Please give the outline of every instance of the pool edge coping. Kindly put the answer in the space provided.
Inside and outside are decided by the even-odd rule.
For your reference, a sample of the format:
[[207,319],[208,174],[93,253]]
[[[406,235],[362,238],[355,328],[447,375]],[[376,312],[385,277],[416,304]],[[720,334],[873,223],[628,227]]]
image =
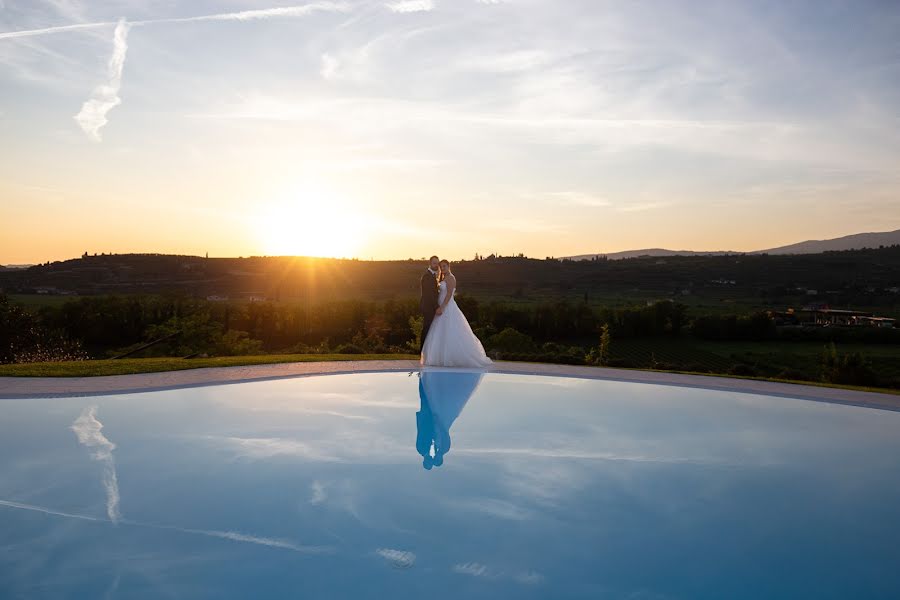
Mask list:
[[[416,360],[374,360],[370,361],[302,362],[203,368],[135,374],[80,377],[0,377],[0,400],[97,396],[128,394],[313,376],[387,372],[417,372],[423,369]],[[900,396],[874,392],[759,380],[717,377],[702,375],[539,363],[496,362],[494,367],[484,370],[489,373],[558,377],[662,385],[773,396],[900,411]]]

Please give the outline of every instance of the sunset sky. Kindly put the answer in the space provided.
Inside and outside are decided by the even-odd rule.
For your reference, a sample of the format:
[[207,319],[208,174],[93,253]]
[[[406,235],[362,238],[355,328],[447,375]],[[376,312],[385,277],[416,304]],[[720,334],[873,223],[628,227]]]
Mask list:
[[163,252],[221,256],[295,254],[387,259],[438,254],[456,259],[495,252],[543,257],[643,248],[754,250],[807,239],[900,229],[900,1],[807,1],[414,0],[309,2],[269,0],[0,0],[0,264],[41,262],[81,256],[82,252]]

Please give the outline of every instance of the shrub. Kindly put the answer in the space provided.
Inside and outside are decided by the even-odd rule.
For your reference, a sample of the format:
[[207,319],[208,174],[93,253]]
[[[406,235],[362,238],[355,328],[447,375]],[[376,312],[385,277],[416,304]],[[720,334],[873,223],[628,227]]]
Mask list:
[[625,358],[612,358],[608,361],[607,366],[617,368],[638,368],[638,365],[632,360]]
[[780,379],[795,380],[805,380],[810,378],[808,377],[798,370],[789,368],[785,368],[776,374],[776,378]]
[[366,350],[358,345],[351,343],[346,344],[339,345],[334,351],[339,354],[366,354]]
[[868,360],[857,352],[842,354],[838,353],[836,345],[832,342],[825,346],[821,359],[822,377],[824,382],[852,385],[877,385],[877,377]]
[[249,334],[243,331],[230,330],[221,336],[215,346],[215,351],[217,355],[224,356],[234,356],[259,354],[262,349],[262,342],[259,340],[250,339]]
[[585,362],[589,364],[600,365],[608,365],[610,358],[610,351],[611,339],[610,330],[608,324],[601,325],[601,332],[599,346],[593,349],[585,358]]
[[89,358],[79,340],[70,339],[60,330],[48,328],[42,325],[36,317],[16,304],[10,303],[5,295],[0,294],[0,363],[46,362],[68,360],[83,360]]
[[506,353],[517,353],[522,354],[535,352],[537,349],[536,345],[531,337],[518,331],[512,327],[507,327],[501,332],[491,336],[487,340],[487,344],[490,349]]
[[729,374],[740,376],[755,376],[758,374],[756,369],[752,366],[743,363],[739,363],[732,366],[729,370]]
[[422,339],[422,334],[424,326],[424,316],[411,316],[408,320],[409,326],[414,338],[406,343],[406,349],[414,353],[418,353],[421,347]]

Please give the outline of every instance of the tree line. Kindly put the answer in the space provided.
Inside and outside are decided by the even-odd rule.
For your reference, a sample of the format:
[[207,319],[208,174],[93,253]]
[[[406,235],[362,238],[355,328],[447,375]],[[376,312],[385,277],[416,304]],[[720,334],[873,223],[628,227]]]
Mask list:
[[[180,295],[98,296],[79,297],[59,305],[27,308],[0,294],[0,363],[110,358],[134,352],[134,357],[211,355],[220,356],[272,353],[324,354],[335,353],[418,353],[422,321],[416,299],[375,301],[345,300],[310,305],[272,302],[217,302]],[[617,341],[643,339],[734,341],[816,341],[828,346],[817,373],[829,381],[875,384],[876,378],[863,357],[836,354],[833,342],[900,343],[900,329],[856,328],[777,328],[771,315],[764,312],[741,315],[688,315],[687,306],[670,300],[623,308],[594,307],[585,302],[556,301],[527,305],[496,301],[485,302],[462,294],[456,299],[491,356],[501,359],[633,367],[659,367],[655,358],[649,366],[614,357]],[[753,375],[748,365],[734,365],[734,374]],[[671,364],[664,367],[684,371],[685,365]],[[819,375],[807,372],[796,378],[815,378]]]

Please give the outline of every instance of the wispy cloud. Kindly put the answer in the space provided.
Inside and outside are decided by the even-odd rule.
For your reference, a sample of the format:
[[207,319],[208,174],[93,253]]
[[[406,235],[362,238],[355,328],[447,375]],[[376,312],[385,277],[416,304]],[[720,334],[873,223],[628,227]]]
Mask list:
[[551,192],[546,195],[551,199],[564,204],[588,207],[606,207],[612,203],[607,199],[596,195],[578,191],[561,191],[559,192]]
[[323,78],[329,80],[334,79],[338,71],[340,64],[340,60],[334,56],[326,53],[321,56],[322,65],[320,73]]
[[401,568],[405,569],[413,566],[417,557],[413,552],[386,548],[378,548],[375,552],[395,568]]
[[96,417],[97,406],[92,406],[83,410],[81,414],[73,423],[71,427],[81,444],[89,448],[93,448],[92,458],[103,464],[103,483],[106,493],[107,500],[106,504],[109,520],[116,524],[120,521],[121,515],[119,506],[120,500],[115,464],[112,452],[116,448],[115,444],[108,440],[102,432],[103,425]]
[[452,571],[458,574],[481,578],[494,579],[509,579],[514,581],[523,585],[535,585],[544,581],[544,576],[534,571],[509,572],[496,570],[486,565],[475,562],[470,562],[466,563],[458,563],[452,567]]
[[433,10],[435,7],[433,0],[401,0],[401,1],[386,3],[385,6],[392,11],[398,13],[402,13],[425,12]]
[[[307,437],[302,440],[291,438],[249,438],[208,436],[204,438],[239,459],[258,460],[280,457],[290,458],[303,461],[329,463],[359,462],[374,463],[393,463],[406,457],[409,452],[406,447],[388,436],[377,436],[373,438],[370,429],[354,429],[346,429],[341,436],[322,438]],[[362,432],[366,432],[368,443],[361,443]]]
[[507,501],[494,498],[470,498],[468,499],[455,499],[447,502],[453,509],[480,513],[505,520],[518,521],[523,521],[535,518],[534,512]]
[[643,202],[624,205],[617,208],[618,212],[639,212],[652,210],[669,206],[669,203],[665,202]]
[[309,501],[310,504],[316,506],[325,502],[328,496],[325,485],[319,481],[314,481],[311,485],[311,497]]
[[279,456],[289,456],[301,458],[317,462],[341,462],[341,458],[316,445],[293,439],[273,438],[246,438],[230,437],[223,440],[237,452],[238,456],[253,459],[264,459]]
[[456,573],[477,577],[483,577],[488,575],[488,567],[482,564],[471,562],[468,563],[462,563],[454,565],[455,566],[451,569]]
[[108,64],[107,81],[96,87],[91,98],[84,103],[80,111],[74,118],[85,133],[94,141],[101,141],[100,130],[108,121],[106,116],[109,111],[121,103],[119,95],[127,50],[127,37],[130,25],[122,18],[116,26],[113,38],[113,51]]

